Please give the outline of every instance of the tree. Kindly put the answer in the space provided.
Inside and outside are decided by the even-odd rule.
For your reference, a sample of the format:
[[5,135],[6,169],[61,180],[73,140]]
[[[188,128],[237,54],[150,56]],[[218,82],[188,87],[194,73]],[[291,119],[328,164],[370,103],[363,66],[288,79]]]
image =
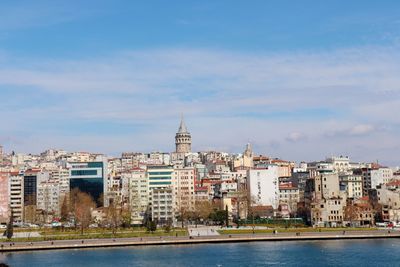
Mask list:
[[29,194],[24,200],[24,221],[27,222],[32,223],[36,223],[38,218],[37,217],[36,194]]
[[122,225],[123,227],[127,227],[131,226],[132,220],[131,212],[129,207],[122,207],[121,211],[121,215]]
[[9,221],[7,225],[6,234],[7,239],[11,239],[13,235],[13,211],[11,208],[11,213]]
[[112,228],[112,232],[114,236],[115,235],[117,228],[121,225],[122,221],[121,208],[118,207],[115,200],[112,200],[109,205],[106,209],[106,218],[107,224]]
[[87,228],[90,224],[92,220],[92,216],[91,215],[92,209],[96,207],[96,205],[91,196],[83,192],[74,189],[73,191],[72,198],[74,202],[72,202],[74,207],[74,215],[76,223],[80,225],[81,233],[82,235],[83,233],[85,228]]
[[36,205],[29,205],[24,207],[25,214],[24,215],[24,221],[27,222],[32,223],[36,223],[37,221],[37,210]]
[[146,225],[146,229],[148,233],[149,232],[154,233],[157,229],[157,222],[152,220],[149,220]]
[[212,212],[213,212],[213,208],[212,204],[208,201],[204,200],[200,201],[196,201],[195,204],[195,210],[193,214],[194,219],[196,220],[196,224],[197,224],[199,220],[205,221],[209,219]]
[[181,225],[183,229],[184,227],[184,222],[190,218],[191,217],[191,213],[186,207],[182,206],[181,206],[179,210],[179,214],[178,219],[181,221]]
[[360,211],[359,207],[355,206],[357,205],[351,204],[349,202],[349,204],[345,206],[344,211],[344,218],[345,220],[350,222],[353,223],[353,222],[358,220]]
[[245,218],[249,215],[250,211],[249,212],[250,206],[249,199],[250,199],[248,190],[243,186],[245,185],[241,185],[236,193],[237,207],[237,214],[236,216],[238,221],[238,223],[241,218]]
[[228,207],[226,204],[225,209],[225,221],[226,227],[229,227],[229,216]]
[[167,222],[167,223],[164,229],[166,233],[169,233],[171,231],[172,227],[172,221],[170,218]]
[[66,194],[63,199],[63,200],[61,208],[61,221],[65,221],[64,222],[68,220],[69,216],[70,208],[68,201],[68,197]]
[[213,213],[210,214],[210,219],[215,222],[219,225],[221,225],[221,226],[225,223],[226,219],[226,211],[224,210],[219,210],[215,209]]

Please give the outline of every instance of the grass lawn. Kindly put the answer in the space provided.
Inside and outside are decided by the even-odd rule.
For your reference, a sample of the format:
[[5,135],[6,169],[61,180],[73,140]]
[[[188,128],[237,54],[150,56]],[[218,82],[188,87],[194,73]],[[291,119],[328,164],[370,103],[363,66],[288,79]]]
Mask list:
[[[274,229],[278,231],[278,233],[293,232],[293,233],[298,232],[320,232],[318,231],[325,232],[346,231],[364,231],[377,230],[377,228],[352,228],[348,227],[350,228],[286,228],[264,229],[256,229],[255,228],[254,233],[258,234],[269,233],[273,233]],[[226,230],[219,230],[217,231],[221,234],[252,234],[254,230],[250,229],[230,229]]]
[[165,232],[164,230],[160,229],[153,233],[149,233],[145,231],[119,231],[113,236],[111,229],[106,232],[85,231],[82,236],[79,231],[77,232],[63,232],[55,234],[50,235],[50,232],[46,232],[46,236],[26,238],[13,238],[10,240],[3,239],[0,242],[30,242],[52,240],[58,240],[91,239],[114,238],[144,237],[174,236],[187,236],[188,234],[186,229],[174,229],[169,232]]
[[[40,233],[42,235],[46,234],[47,235],[69,235],[80,234],[80,229],[78,226],[75,230],[75,228],[66,228],[62,229],[58,228],[37,229]],[[103,234],[112,233],[112,229],[108,228],[90,228],[83,231],[87,234]],[[122,233],[136,233],[147,232],[146,228],[138,227],[134,227],[136,228],[118,228],[115,232]],[[163,231],[162,229],[158,229],[157,231]],[[178,229],[176,230],[180,230],[182,229]]]

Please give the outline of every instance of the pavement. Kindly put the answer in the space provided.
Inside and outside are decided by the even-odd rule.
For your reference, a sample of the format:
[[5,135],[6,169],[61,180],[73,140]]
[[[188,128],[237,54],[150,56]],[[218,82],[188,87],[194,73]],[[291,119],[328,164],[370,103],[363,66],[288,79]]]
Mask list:
[[[152,237],[119,238],[74,240],[61,240],[33,242],[0,242],[0,252],[22,251],[33,250],[68,249],[95,248],[125,246],[167,245],[179,245],[188,244],[211,243],[241,242],[264,241],[290,241],[313,240],[351,239],[393,238],[400,238],[400,232],[396,231],[377,230],[371,231],[357,231],[317,232],[288,233],[266,234],[243,234],[221,235],[194,236],[176,237],[172,236]],[[203,232],[203,229],[199,229],[198,233]],[[210,232],[206,230],[207,234]]]
[[[34,231],[30,232],[14,232],[13,235],[14,238],[26,238],[37,237],[41,237],[40,233],[39,232],[35,232]],[[0,239],[6,239],[6,237],[2,235],[1,234]]]
[[216,236],[220,235],[217,230],[221,229],[219,227],[211,226],[199,226],[197,227],[190,227],[188,228],[189,236],[196,237],[215,236]]

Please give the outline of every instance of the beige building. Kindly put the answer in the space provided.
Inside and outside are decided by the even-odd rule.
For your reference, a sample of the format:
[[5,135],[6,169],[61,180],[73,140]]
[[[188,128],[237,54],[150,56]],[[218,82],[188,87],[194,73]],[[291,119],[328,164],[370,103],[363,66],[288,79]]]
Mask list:
[[295,214],[297,210],[297,205],[299,201],[299,189],[296,187],[291,184],[293,183],[281,183],[279,186],[279,204],[281,205],[285,204],[288,206],[290,214]]
[[296,165],[292,162],[289,162],[284,160],[276,159],[272,159],[270,164],[274,164],[278,166],[278,177],[289,177],[292,175],[292,171],[295,166]]
[[344,208],[346,205],[346,193],[341,193],[339,185],[339,177],[337,173],[321,173],[314,178],[314,190],[311,203],[311,221],[314,226],[334,227],[342,225],[344,218]]
[[195,179],[196,175],[195,168],[189,168],[175,169],[174,172],[173,182],[174,188],[175,200],[176,214],[178,215],[182,212],[193,212],[195,208]]
[[252,149],[250,144],[248,143],[244,152],[243,155],[241,155],[235,159],[233,165],[234,169],[246,169],[254,167],[253,160],[253,154]]
[[385,185],[378,186],[376,190],[371,190],[370,195],[371,193],[371,199],[380,208],[379,213],[380,211],[383,221],[400,222],[400,181],[396,180],[398,181],[393,181]]

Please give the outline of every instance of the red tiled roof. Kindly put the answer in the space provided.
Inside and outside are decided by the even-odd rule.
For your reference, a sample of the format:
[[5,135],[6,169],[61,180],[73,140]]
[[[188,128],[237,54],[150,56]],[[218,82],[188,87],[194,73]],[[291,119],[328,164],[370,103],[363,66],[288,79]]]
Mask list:
[[289,163],[289,162],[284,160],[278,159],[274,159],[270,161],[273,163]]
[[386,185],[389,186],[399,186],[400,188],[400,180],[394,180],[392,181],[387,183]]

